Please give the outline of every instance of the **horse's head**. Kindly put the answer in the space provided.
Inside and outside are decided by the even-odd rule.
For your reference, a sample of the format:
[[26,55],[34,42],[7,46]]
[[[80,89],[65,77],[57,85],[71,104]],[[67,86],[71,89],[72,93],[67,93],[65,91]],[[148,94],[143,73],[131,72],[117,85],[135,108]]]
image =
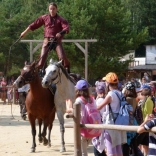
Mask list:
[[42,87],[46,88],[53,83],[55,83],[55,84],[59,81],[60,77],[59,78],[60,74],[60,72],[59,72],[61,64],[62,66],[62,61],[57,62],[57,63],[52,61],[52,59],[51,59],[49,64],[47,68],[45,69],[45,73],[46,72],[44,77],[43,78],[42,83]]
[[25,83],[21,76],[20,76],[14,81],[13,85],[14,87],[19,88],[23,87],[25,84]]
[[34,62],[29,65],[25,65],[23,69],[21,71],[21,75],[20,75],[22,79],[23,79],[25,83],[29,83],[30,82],[35,78],[35,75],[36,71],[35,73],[36,68],[35,67],[36,63]]

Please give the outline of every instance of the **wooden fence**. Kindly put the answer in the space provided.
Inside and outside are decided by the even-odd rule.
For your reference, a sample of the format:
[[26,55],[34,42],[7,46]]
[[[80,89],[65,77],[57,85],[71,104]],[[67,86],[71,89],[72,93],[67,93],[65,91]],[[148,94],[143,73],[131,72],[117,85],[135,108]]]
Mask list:
[[[75,128],[73,129],[74,131],[74,156],[79,156],[83,155],[81,153],[81,141],[80,128],[87,128],[104,129],[116,130],[123,131],[132,131],[136,132],[138,128],[138,126],[129,126],[117,125],[113,125],[97,124],[86,124],[84,125],[80,124],[80,110],[81,106],[80,104],[78,105],[74,105],[74,109],[73,114],[69,114],[65,117],[69,118],[73,118],[74,123],[72,124],[65,124],[65,128]],[[156,127],[155,127],[150,130],[152,132],[156,132]]]

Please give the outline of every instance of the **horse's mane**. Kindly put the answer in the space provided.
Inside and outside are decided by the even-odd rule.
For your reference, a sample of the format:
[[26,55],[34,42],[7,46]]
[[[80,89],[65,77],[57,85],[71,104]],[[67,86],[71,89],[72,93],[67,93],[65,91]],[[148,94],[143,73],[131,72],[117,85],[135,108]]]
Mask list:
[[60,64],[59,66],[66,77],[68,79],[75,85],[76,84],[76,80],[75,82],[74,79],[73,80],[67,72],[67,70],[63,67],[64,66]]

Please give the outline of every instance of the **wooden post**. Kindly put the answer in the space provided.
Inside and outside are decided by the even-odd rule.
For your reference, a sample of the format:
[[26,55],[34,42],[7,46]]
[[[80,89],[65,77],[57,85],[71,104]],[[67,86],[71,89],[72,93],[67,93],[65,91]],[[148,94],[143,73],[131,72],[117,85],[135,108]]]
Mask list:
[[73,117],[74,123],[74,156],[82,156],[81,149],[81,142],[80,127],[80,111],[81,105],[79,104],[75,104],[74,107],[74,119]]
[[13,104],[16,104],[16,96],[15,93],[16,95],[15,91],[15,87],[13,87]]
[[30,42],[30,62],[34,61],[33,60],[33,52],[32,54],[33,48],[33,44],[34,43]]

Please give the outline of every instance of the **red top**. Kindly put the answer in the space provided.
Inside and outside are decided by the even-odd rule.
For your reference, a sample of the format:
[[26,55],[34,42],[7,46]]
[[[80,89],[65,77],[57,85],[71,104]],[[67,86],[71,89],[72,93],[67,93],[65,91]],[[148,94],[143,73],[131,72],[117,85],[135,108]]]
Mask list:
[[[55,37],[57,33],[62,32],[60,31],[65,30],[67,34],[69,31],[69,25],[67,21],[63,18],[60,16],[56,14],[56,15],[57,16],[53,17],[49,14],[41,16],[40,17],[36,19],[33,23],[29,25],[29,28],[33,31],[44,25],[44,37],[47,38],[47,37],[51,38]],[[63,39],[63,36],[62,37]]]
[[4,81],[1,81],[2,90],[7,90],[6,85],[8,84]]

